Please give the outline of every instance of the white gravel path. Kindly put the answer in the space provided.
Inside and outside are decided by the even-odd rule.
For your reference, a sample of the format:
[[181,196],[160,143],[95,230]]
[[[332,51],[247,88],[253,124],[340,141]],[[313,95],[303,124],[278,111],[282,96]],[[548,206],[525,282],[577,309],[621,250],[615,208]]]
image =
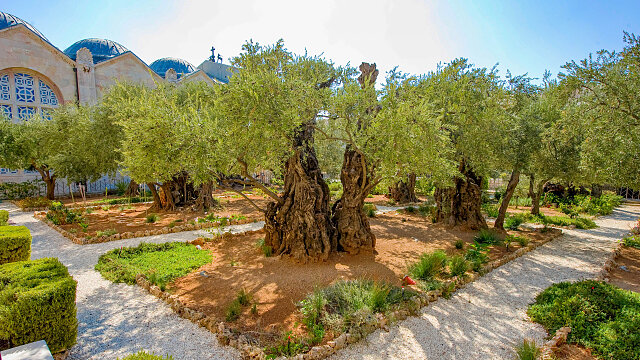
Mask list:
[[[211,332],[177,316],[165,303],[136,286],[110,283],[93,269],[100,255],[111,249],[123,246],[134,246],[142,241],[155,243],[191,240],[207,232],[201,231],[191,231],[158,236],[136,238],[97,244],[79,245],[73,243],[45,224],[35,219],[31,213],[20,212],[17,207],[8,202],[2,202],[0,209],[10,210],[10,220],[17,225],[26,225],[30,230],[33,238],[32,247],[32,259],[47,257],[57,257],[68,267],[71,274],[77,282],[77,315],[79,324],[77,342],[70,352],[69,360],[90,359],[115,359],[141,350],[152,351],[159,355],[171,354],[176,360],[187,359],[238,359],[240,356],[238,351],[230,347],[222,347]],[[263,227],[263,223],[251,223],[228,228],[234,233]]]
[[[527,306],[540,291],[556,282],[593,277],[603,264],[606,257],[640,214],[640,206],[625,206],[615,210],[613,215],[597,220],[600,228],[586,231],[578,230],[566,231],[564,236],[494,271],[459,291],[449,300],[442,299],[424,309],[419,317],[412,317],[392,327],[390,332],[378,331],[372,334],[364,341],[350,346],[332,357],[332,359],[507,359],[513,357],[512,345],[524,338],[532,338],[541,341],[546,334],[542,328],[528,321],[525,313]],[[106,281],[93,269],[100,255],[112,248],[135,245],[143,241],[150,242],[184,241],[197,238],[204,231],[193,231],[87,245],[76,245],[33,217],[31,213],[20,212],[13,204],[2,202],[0,208],[10,210],[10,219],[18,225],[26,225],[33,234],[32,258],[58,257],[78,282],[77,299],[79,326],[77,344],[72,349],[69,359],[114,359],[143,349],[160,354],[170,354],[176,359],[239,359],[239,353],[233,348],[220,346],[213,334],[176,315],[166,304],[137,287]],[[252,230],[263,226],[262,222],[230,227],[233,232]]]
[[389,332],[378,330],[359,343],[350,346],[334,355],[330,359],[364,359],[514,359],[513,346],[524,338],[535,339],[539,344],[547,334],[542,327],[529,321],[526,315],[526,309],[538,293],[552,284],[563,281],[574,281],[594,277],[618,242],[628,231],[640,215],[640,206],[624,206],[615,210],[611,216],[603,217],[596,221],[600,227],[592,230],[567,230],[563,236],[497,269],[455,293],[450,300],[441,299],[423,309],[419,317],[412,317],[392,327]]

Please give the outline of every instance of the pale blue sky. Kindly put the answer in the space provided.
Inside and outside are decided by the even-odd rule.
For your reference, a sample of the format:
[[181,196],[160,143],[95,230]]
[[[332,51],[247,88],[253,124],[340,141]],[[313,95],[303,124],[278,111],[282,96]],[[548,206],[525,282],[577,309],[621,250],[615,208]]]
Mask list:
[[502,75],[508,68],[515,74],[527,73],[539,78],[546,68],[556,74],[566,61],[585,58],[589,53],[602,49],[618,50],[622,48],[623,30],[640,34],[640,1],[429,1],[407,0],[386,1],[378,0],[357,1],[339,0],[317,1],[290,0],[276,1],[206,1],[149,1],[126,0],[92,1],[64,0],[59,1],[1,0],[0,10],[20,17],[36,27],[55,45],[63,50],[77,40],[89,37],[103,37],[119,42],[149,63],[161,57],[171,56],[183,58],[198,66],[210,53],[209,48],[214,45],[226,59],[239,53],[242,43],[249,38],[262,43],[272,43],[282,37],[289,49],[298,52],[322,53],[339,64],[350,62],[357,65],[362,61],[376,62],[381,70],[386,71],[397,65],[404,71],[417,74],[433,70],[439,62],[447,62],[456,57],[466,57],[476,65],[490,67],[498,62]]

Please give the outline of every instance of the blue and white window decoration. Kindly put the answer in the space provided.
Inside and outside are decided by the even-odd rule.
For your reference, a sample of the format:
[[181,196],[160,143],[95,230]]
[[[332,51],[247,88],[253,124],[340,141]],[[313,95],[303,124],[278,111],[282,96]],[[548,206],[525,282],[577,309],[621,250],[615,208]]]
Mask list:
[[12,72],[11,70],[0,73],[0,113],[9,118],[15,121],[20,120],[27,120],[37,114],[46,119],[51,119],[53,108],[59,107],[59,99],[51,86],[37,75],[25,72]]

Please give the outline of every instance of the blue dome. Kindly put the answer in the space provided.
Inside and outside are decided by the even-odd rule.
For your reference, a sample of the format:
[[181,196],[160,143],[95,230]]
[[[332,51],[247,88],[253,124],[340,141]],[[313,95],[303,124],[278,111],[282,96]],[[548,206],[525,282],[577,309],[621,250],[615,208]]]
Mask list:
[[63,51],[65,54],[75,61],[77,51],[82,48],[87,48],[92,54],[94,63],[98,63],[117,56],[129,51],[127,48],[116,42],[106,39],[89,38],[91,39],[84,39],[76,42]]
[[179,78],[184,75],[194,72],[195,68],[192,64],[185,60],[177,58],[167,57],[156,60],[150,64],[150,68],[160,76],[164,78],[167,71],[171,68],[175,70]]
[[44,40],[48,42],[48,39],[41,33],[37,29],[27,22],[13,15],[4,12],[0,12],[0,30],[21,24],[25,25],[27,28],[36,34]]

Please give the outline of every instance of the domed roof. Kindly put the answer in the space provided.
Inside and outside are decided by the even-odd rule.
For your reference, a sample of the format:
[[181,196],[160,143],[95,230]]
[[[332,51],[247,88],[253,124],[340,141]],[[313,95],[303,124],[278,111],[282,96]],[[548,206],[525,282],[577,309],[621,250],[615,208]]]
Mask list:
[[64,53],[72,59],[76,61],[76,54],[79,49],[86,48],[92,53],[94,63],[98,63],[117,56],[129,51],[129,50],[120,44],[111,40],[105,39],[90,38],[78,41],[64,50]]
[[16,16],[0,11],[0,30],[11,27],[17,25],[22,24],[32,31],[44,40],[48,42],[48,39],[34,27],[32,25]]
[[185,60],[177,58],[167,57],[156,60],[150,64],[150,68],[160,76],[164,78],[166,71],[172,68],[175,70],[179,78],[184,75],[194,72],[195,68],[192,64]]

